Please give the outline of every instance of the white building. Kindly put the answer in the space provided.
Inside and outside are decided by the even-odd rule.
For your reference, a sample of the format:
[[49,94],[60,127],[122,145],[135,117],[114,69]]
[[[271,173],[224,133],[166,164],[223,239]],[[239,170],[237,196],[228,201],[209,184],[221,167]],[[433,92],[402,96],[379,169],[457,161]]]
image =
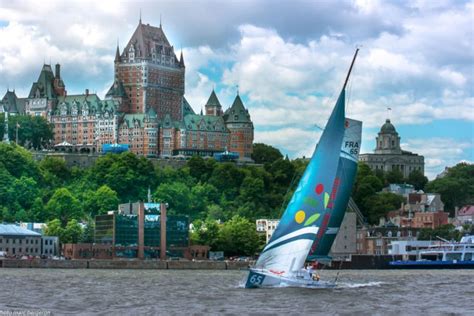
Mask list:
[[279,220],[275,219],[258,219],[256,222],[256,226],[257,232],[261,233],[265,233],[266,237],[266,242],[268,243],[277,226],[279,222]]

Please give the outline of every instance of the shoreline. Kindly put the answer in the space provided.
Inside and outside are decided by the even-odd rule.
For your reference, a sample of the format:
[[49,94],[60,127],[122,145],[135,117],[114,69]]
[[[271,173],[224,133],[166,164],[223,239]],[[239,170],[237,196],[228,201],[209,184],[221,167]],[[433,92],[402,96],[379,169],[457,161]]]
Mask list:
[[165,261],[155,260],[122,260],[90,259],[64,260],[42,259],[2,259],[0,262],[0,268],[35,268],[42,269],[46,268],[59,269],[138,269],[185,270],[247,270],[249,266],[255,263],[252,261],[247,262],[241,261],[203,261],[169,260]]

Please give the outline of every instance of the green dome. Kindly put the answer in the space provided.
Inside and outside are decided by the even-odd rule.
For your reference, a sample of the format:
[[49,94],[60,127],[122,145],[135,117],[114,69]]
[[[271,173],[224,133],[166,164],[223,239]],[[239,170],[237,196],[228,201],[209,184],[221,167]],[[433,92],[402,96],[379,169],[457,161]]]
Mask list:
[[381,133],[396,133],[396,132],[395,128],[393,124],[391,124],[390,119],[386,119],[386,120],[385,124],[381,127]]

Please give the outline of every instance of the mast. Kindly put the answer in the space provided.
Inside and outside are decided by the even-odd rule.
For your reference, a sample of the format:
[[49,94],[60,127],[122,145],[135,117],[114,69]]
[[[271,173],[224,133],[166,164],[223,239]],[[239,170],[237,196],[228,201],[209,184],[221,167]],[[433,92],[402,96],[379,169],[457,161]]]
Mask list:
[[346,78],[343,86],[342,90],[345,90],[347,83],[349,79],[350,74],[352,70],[354,64],[359,50],[359,48],[357,48],[355,53],[351,64]]

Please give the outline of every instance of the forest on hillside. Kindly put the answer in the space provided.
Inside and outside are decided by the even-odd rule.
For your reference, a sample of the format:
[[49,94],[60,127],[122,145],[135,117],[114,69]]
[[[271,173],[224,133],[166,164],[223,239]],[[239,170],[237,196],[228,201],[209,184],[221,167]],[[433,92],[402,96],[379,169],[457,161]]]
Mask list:
[[[93,216],[117,209],[117,204],[132,201],[146,201],[150,189],[153,201],[169,203],[169,213],[189,216],[190,220],[201,226],[203,222],[216,220],[222,223],[232,220],[236,216],[254,226],[257,218],[279,218],[293,192],[307,164],[307,159],[289,159],[283,156],[277,148],[263,144],[254,144],[253,158],[257,164],[240,166],[233,163],[220,163],[212,159],[205,159],[196,156],[189,159],[184,167],[175,169],[155,167],[150,160],[130,153],[108,154],[101,157],[89,168],[68,168],[63,159],[48,157],[38,162],[33,160],[31,153],[23,147],[11,144],[0,143],[0,222],[48,222],[56,219],[56,224],[65,229],[70,220],[78,222],[92,222]],[[399,196],[389,193],[378,193],[389,183],[410,183],[419,189],[440,193],[448,211],[473,201],[474,191],[474,164],[460,164],[450,169],[445,177],[429,182],[420,172],[413,172],[407,180],[397,170],[389,173],[372,172],[366,164],[360,164],[352,196],[370,223],[374,223],[387,212],[400,207],[401,201]]]

